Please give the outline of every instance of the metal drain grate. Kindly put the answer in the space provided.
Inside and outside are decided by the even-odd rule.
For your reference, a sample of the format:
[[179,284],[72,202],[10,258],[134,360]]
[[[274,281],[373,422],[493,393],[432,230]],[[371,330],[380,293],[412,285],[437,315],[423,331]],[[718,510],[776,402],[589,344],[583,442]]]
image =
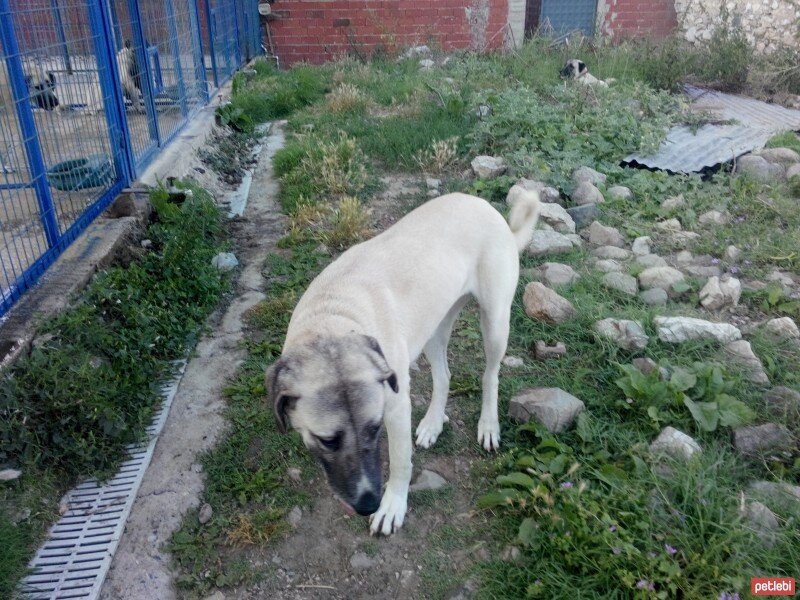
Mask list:
[[125,524],[145,472],[149,464],[159,435],[162,430],[185,367],[186,361],[180,361],[177,376],[163,388],[164,401],[147,430],[149,441],[146,447],[129,447],[130,458],[124,462],[115,477],[101,485],[95,480],[84,482],[65,495],[63,502],[68,508],[59,521],[51,527],[46,541],[29,564],[31,572],[21,583],[20,592],[23,597],[36,600],[89,599],[97,598],[124,529]]

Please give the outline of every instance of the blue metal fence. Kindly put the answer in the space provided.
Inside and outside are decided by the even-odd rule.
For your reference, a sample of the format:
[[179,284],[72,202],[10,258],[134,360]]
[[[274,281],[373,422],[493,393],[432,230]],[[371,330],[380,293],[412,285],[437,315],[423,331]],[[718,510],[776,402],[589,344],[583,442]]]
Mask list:
[[242,64],[257,54],[259,37],[257,3],[253,0],[0,0],[0,265],[0,317],[6,312],[71,242],[158,153]]

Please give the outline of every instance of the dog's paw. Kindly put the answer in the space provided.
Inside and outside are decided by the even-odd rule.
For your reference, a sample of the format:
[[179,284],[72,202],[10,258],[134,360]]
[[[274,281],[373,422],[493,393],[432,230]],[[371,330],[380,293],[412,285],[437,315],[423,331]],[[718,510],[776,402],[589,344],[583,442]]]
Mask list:
[[499,424],[496,420],[491,422],[481,419],[478,424],[478,429],[477,438],[479,443],[488,451],[494,451],[499,448],[500,438],[500,431]]
[[370,535],[389,535],[399,529],[403,524],[407,506],[407,502],[406,495],[401,495],[391,492],[387,489],[384,493],[378,511],[370,516]]
[[422,448],[430,448],[437,440],[443,429],[443,424],[450,421],[446,414],[442,419],[436,418],[432,418],[427,414],[420,422],[416,430],[416,445]]

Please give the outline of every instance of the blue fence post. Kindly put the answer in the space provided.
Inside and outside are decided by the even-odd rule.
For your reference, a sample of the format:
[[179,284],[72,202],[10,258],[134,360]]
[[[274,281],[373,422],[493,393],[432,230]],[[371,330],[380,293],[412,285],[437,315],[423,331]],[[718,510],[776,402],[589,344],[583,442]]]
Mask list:
[[236,0],[231,0],[231,6],[233,17],[233,41],[234,59],[235,67],[232,71],[242,65],[239,29],[239,17]]
[[202,37],[200,29],[199,13],[196,2],[198,0],[186,0],[189,8],[190,16],[190,22],[192,30],[192,38],[193,56],[197,86],[201,96],[201,101],[206,104],[209,100],[209,93],[203,53],[203,46]]
[[173,55],[173,65],[177,80],[180,107],[184,117],[188,116],[188,110],[186,100],[186,93],[182,70],[182,66],[180,60],[180,48],[178,40],[178,33],[175,18],[174,6],[172,0],[165,0],[165,6],[170,39],[170,44]]
[[72,74],[72,67],[68,48],[65,35],[63,22],[58,4],[58,0],[50,0],[51,9],[54,16],[56,33],[61,51],[65,64],[65,68],[68,74]]
[[209,37],[209,47],[214,85],[215,89],[219,89],[219,79],[216,55],[216,46],[214,22],[210,0],[198,0],[205,3],[205,12]]
[[157,120],[157,114],[154,100],[152,67],[147,48],[147,43],[142,26],[138,0],[127,0],[128,8],[133,36],[138,42],[133,44],[141,70],[143,71],[141,79],[143,87],[142,93],[146,111],[150,138],[155,141],[158,146],[162,145]]
[[46,168],[31,105],[14,24],[8,0],[0,0],[0,38],[4,52],[10,85],[25,149],[29,170],[37,197],[41,220],[48,246],[52,248],[57,244],[60,234],[53,201],[46,174]]
[[120,75],[117,70],[115,40],[111,15],[102,9],[106,3],[99,0],[90,0],[87,4],[90,29],[93,34],[94,46],[99,81],[107,123],[109,128],[109,140],[118,178],[127,183],[135,176],[135,163],[129,135],[126,135],[128,130],[127,117],[125,113],[125,104],[120,83]]

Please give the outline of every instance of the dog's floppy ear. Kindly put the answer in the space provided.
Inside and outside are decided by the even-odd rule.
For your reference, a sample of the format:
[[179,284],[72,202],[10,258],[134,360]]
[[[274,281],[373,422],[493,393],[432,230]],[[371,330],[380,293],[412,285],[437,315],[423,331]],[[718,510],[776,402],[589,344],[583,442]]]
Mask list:
[[578,61],[578,73],[581,74],[586,72],[587,70],[586,64],[582,61]]
[[368,348],[372,351],[370,357],[372,361],[378,369],[380,374],[380,381],[387,383],[394,392],[398,393],[399,389],[398,384],[397,377],[395,373],[388,364],[377,340],[370,336],[364,336]]
[[282,370],[286,368],[286,362],[282,359],[278,359],[266,372],[265,378],[267,390],[268,399],[273,402],[274,411],[278,428],[281,433],[286,433],[287,429],[288,413],[294,406],[298,398],[287,393],[285,389],[280,385],[279,378]]

